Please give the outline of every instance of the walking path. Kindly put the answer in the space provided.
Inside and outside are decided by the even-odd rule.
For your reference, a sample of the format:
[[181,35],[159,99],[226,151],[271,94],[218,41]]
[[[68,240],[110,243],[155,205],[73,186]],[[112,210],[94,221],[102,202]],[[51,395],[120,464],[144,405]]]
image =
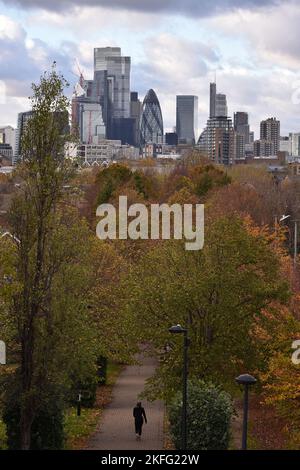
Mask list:
[[120,375],[113,389],[113,399],[111,403],[103,412],[99,429],[90,440],[87,449],[112,450],[163,450],[163,428],[164,410],[163,403],[159,401],[151,403],[144,400],[143,405],[147,414],[148,423],[144,424],[142,437],[140,441],[136,440],[134,428],[134,421],[132,413],[134,407],[138,399],[138,394],[143,391],[145,380],[149,377],[153,375],[156,365],[155,360],[146,357],[140,357],[141,366],[127,366]]

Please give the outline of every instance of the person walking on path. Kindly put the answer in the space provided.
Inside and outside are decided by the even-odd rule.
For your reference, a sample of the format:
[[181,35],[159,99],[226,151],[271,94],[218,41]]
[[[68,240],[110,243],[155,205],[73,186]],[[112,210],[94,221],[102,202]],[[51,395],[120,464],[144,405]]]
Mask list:
[[136,406],[134,407],[133,412],[133,416],[135,420],[135,431],[137,439],[140,439],[141,437],[143,424],[145,419],[145,423],[147,423],[147,419],[145,411],[143,407],[142,406],[141,402],[138,402]]

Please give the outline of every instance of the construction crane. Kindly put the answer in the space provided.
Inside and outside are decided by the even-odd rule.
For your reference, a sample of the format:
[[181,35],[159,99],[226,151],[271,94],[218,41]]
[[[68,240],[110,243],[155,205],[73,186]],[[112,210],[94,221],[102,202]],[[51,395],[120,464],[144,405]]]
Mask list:
[[85,81],[83,73],[78,60],[79,59],[75,58],[75,62],[79,73],[79,83],[82,88],[84,87],[84,81]]
[[71,70],[70,72],[79,79],[75,86],[74,87],[74,96],[77,97],[82,95],[85,93],[84,86],[85,79],[83,73],[82,69],[80,67],[79,62],[77,58],[75,58],[75,63],[78,70],[79,74],[76,73]]

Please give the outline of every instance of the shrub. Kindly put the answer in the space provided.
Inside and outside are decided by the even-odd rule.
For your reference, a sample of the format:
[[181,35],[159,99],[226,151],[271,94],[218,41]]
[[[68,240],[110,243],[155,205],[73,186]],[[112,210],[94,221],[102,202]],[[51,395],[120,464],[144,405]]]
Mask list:
[[97,376],[90,376],[83,381],[77,382],[72,391],[72,395],[71,404],[76,406],[78,402],[78,397],[79,391],[81,394],[81,404],[83,407],[92,408],[94,405],[96,400],[96,396],[98,380]]
[[100,356],[97,361],[97,369],[98,383],[102,385],[106,384],[107,376],[107,358]]
[[[188,386],[187,432],[187,446],[189,450],[224,450],[228,448],[230,435],[230,424],[233,412],[233,408],[232,401],[229,395],[218,387],[211,383],[206,383],[202,381],[189,381]],[[169,406],[169,410],[170,429],[174,444],[177,450],[181,448],[181,430],[182,394],[178,392]]]
[[[33,450],[43,450],[48,449],[52,450],[59,449],[63,449],[64,445],[63,412],[61,406],[57,403],[51,402],[44,405],[43,409],[40,409],[32,424],[31,442],[30,449]],[[3,420],[6,424],[8,449],[12,450],[20,449],[20,407],[18,403],[14,401],[6,403],[3,416]]]

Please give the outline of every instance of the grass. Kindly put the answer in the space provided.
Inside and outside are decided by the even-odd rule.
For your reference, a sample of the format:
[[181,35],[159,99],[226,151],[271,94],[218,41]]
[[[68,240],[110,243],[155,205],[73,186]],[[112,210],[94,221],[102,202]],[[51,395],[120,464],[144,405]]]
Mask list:
[[167,410],[165,406],[164,413],[163,429],[164,437],[164,442],[163,446],[164,450],[175,450],[174,444],[173,444],[171,435],[170,430],[170,425],[167,413]]
[[254,435],[253,428],[253,424],[251,421],[248,423],[248,427],[247,446],[248,450],[261,450],[261,446],[257,437],[255,436]]
[[89,437],[95,432],[99,425],[104,407],[108,405],[112,398],[112,389],[123,367],[122,365],[111,362],[108,362],[107,371],[107,382],[105,386],[98,386],[96,402],[93,408],[81,408],[81,417],[77,416],[77,411],[75,407],[67,410],[65,417],[65,432],[66,438],[65,449],[81,449],[85,448]]
[[3,421],[0,418],[0,450],[6,450],[7,448],[6,431],[6,427]]
[[65,449],[75,449],[83,447],[86,441],[90,435],[94,432],[96,428],[101,415],[102,410],[93,408],[82,408],[81,413],[81,417],[77,416],[77,410],[74,408],[67,410],[65,417],[65,424],[64,428],[65,430],[66,438]]

